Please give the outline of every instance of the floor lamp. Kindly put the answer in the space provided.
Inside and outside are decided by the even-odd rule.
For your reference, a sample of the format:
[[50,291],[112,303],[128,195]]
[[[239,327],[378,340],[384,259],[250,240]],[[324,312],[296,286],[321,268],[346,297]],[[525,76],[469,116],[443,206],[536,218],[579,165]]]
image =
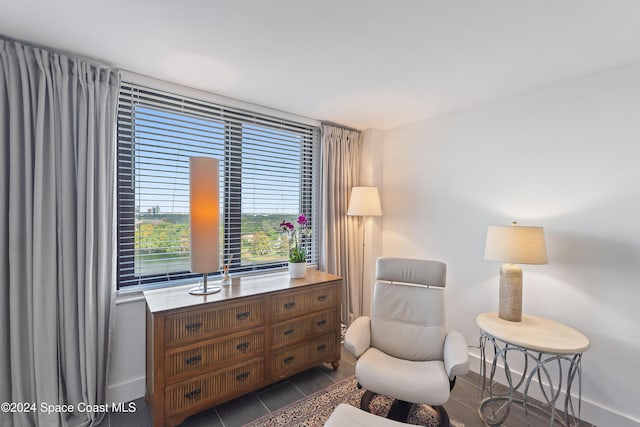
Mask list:
[[[352,187],[351,194],[347,214],[349,216],[356,216],[360,217],[364,220],[368,216],[381,216],[382,214],[379,193],[377,187]],[[361,312],[361,316],[364,312],[363,307],[364,267],[365,249],[365,225],[363,221],[362,226],[362,249],[361,272],[361,285],[359,293],[359,305]]]
[[222,290],[219,286],[209,287],[207,281],[208,273],[220,270],[219,239],[219,219],[220,215],[219,202],[219,162],[216,158],[200,157],[190,157],[189,203],[190,213],[190,272],[203,274],[203,285],[190,289],[190,295],[208,295]]

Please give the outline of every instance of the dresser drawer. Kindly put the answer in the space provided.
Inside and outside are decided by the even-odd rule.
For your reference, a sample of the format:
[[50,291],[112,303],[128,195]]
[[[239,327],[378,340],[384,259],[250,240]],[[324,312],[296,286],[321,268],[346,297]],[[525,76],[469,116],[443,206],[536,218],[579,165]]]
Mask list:
[[311,330],[313,334],[320,334],[326,332],[330,332],[336,330],[336,325],[337,319],[336,310],[331,310],[320,313],[313,317],[311,324]]
[[233,367],[207,375],[200,376],[195,379],[176,384],[166,388],[165,397],[165,416],[170,416],[188,410],[193,407],[224,400],[231,395],[238,395],[241,391],[251,389],[253,385],[260,383],[264,380],[264,367],[262,358],[257,358],[249,361],[245,364]]
[[278,346],[285,343],[294,342],[311,334],[311,319],[308,318],[304,319],[296,319],[288,322],[282,323],[272,327],[271,338],[272,346]]
[[167,348],[191,341],[228,333],[241,329],[245,329],[264,324],[264,298],[259,298],[231,304],[226,304],[215,307],[166,316],[166,337],[165,341]]
[[272,297],[271,304],[271,318],[276,321],[298,315],[306,312],[319,310],[332,307],[336,305],[336,288],[333,284],[328,286],[324,286],[310,290],[302,291],[294,293],[285,293]]
[[284,376],[302,367],[312,365],[325,359],[329,355],[335,354],[336,348],[336,335],[333,333],[296,346],[287,347],[272,353],[271,368],[271,375],[275,378]]
[[271,343],[272,347],[276,347],[292,343],[300,339],[308,338],[312,335],[317,335],[335,330],[336,320],[336,310],[328,310],[317,314],[298,318],[280,323],[272,327],[271,338]]
[[165,364],[167,383],[175,382],[195,371],[211,368],[217,366],[232,363],[236,360],[246,359],[259,352],[263,352],[264,348],[264,329],[237,336],[228,338],[226,337],[198,345],[191,345],[187,350],[177,349],[168,353]]

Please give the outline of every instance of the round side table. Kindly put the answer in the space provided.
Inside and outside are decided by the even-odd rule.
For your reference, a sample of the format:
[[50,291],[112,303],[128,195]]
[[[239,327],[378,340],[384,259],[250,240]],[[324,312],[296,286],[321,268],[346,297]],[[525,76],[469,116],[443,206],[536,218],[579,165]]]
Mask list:
[[[590,347],[589,339],[578,331],[561,323],[535,316],[523,315],[521,322],[506,321],[498,317],[497,312],[479,314],[476,321],[481,330],[480,348],[481,352],[481,373],[482,378],[480,402],[478,408],[479,415],[487,425],[494,426],[502,424],[509,415],[512,405],[517,404],[522,406],[528,418],[531,408],[550,415],[550,426],[557,420],[561,425],[568,426],[578,425],[579,421],[581,400],[581,365],[582,353]],[[511,371],[508,359],[509,355],[522,358],[524,364],[523,373],[519,378]],[[497,369],[504,369],[508,390],[504,392],[495,391],[494,381]],[[541,407],[528,395],[536,379],[544,400]],[[493,347],[494,357],[488,363],[486,355],[487,347]],[[577,397],[572,396],[573,387],[577,387]],[[563,412],[556,408],[562,404]],[[487,373],[487,364],[491,365]]]

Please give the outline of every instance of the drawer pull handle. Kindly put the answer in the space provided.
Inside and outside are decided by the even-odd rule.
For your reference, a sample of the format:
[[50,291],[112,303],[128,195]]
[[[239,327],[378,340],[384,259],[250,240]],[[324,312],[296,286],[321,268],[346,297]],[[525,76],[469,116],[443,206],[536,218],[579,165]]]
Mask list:
[[290,356],[288,357],[284,359],[283,358],[283,363],[288,364],[292,363],[294,359],[294,356]]
[[288,309],[292,309],[295,305],[295,302],[289,302],[284,304],[284,308],[288,310]]
[[193,323],[190,323],[185,325],[185,328],[186,330],[191,332],[196,331],[201,328],[202,324],[202,322],[197,322]]
[[243,381],[244,381],[249,377],[250,373],[249,372],[245,372],[236,376],[236,381],[240,382]]
[[318,296],[318,300],[319,302],[323,302],[327,300],[327,296],[325,295],[320,295],[322,296]]
[[183,362],[188,365],[191,365],[199,362],[202,360],[202,356],[200,355],[196,355],[184,360],[186,361]]
[[323,319],[317,322],[317,326],[324,326],[327,322],[327,320],[325,319]]
[[316,350],[319,352],[322,352],[326,350],[327,345],[325,344],[323,344],[317,347],[316,346]]
[[250,312],[246,311],[247,312],[238,313],[236,316],[237,320],[243,320],[249,318],[249,317],[251,314]]
[[293,329],[289,329],[283,332],[284,335],[289,335],[293,333],[294,333],[295,330]]
[[244,342],[242,343],[241,343],[236,346],[237,350],[242,351],[246,350],[249,347],[250,343],[248,342]]
[[201,389],[199,388],[192,391],[185,393],[185,398],[190,399],[197,397],[201,392]]

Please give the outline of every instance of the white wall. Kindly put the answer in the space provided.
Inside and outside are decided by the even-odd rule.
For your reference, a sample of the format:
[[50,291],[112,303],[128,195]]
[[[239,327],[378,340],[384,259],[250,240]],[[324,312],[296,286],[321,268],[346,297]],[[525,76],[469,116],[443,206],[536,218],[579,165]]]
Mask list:
[[116,322],[113,338],[110,369],[107,397],[107,402],[127,402],[144,396],[146,371],[145,350],[146,337],[145,322],[145,302],[141,293],[133,295],[117,297],[115,310]]
[[514,218],[522,225],[539,225],[545,227],[549,265],[524,266],[524,313],[542,316],[571,325],[589,336],[592,346],[583,357],[583,418],[602,426],[640,425],[639,393],[640,375],[640,170],[640,64],[595,74],[451,115],[384,132],[383,149],[383,255],[425,257],[442,260],[448,264],[447,306],[449,326],[463,332],[469,344],[477,345],[479,332],[474,319],[479,312],[497,311],[499,263],[482,260],[487,225],[508,225]]

